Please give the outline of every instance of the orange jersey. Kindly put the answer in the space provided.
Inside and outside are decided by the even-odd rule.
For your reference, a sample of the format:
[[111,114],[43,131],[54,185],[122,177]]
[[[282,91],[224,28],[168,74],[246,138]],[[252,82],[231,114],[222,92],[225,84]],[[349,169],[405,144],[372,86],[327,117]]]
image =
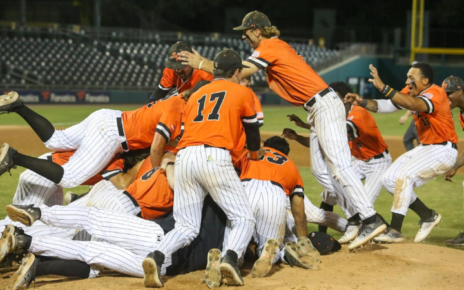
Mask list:
[[155,132],[161,134],[167,142],[174,139],[180,134],[182,118],[182,114],[185,107],[185,101],[177,96],[170,96],[147,105],[134,111],[126,111],[122,113],[122,120],[127,143],[130,150],[142,149],[150,147],[154,138]]
[[427,107],[427,112],[414,112],[414,118],[419,138],[420,144],[433,144],[442,143],[448,141],[453,143],[457,143],[458,139],[456,134],[448,97],[444,89],[437,85],[433,85],[422,92],[418,97],[424,101]]
[[281,187],[285,192],[289,196],[293,194],[304,194],[304,188],[302,179],[298,169],[294,163],[283,153],[272,148],[264,147],[267,151],[261,160],[255,161],[250,160],[247,155],[249,151],[245,149],[239,158],[235,159],[234,166],[241,170],[240,178],[242,181],[252,179],[267,181],[269,181]]
[[242,122],[251,125],[259,125],[256,115],[253,97],[251,90],[238,84],[221,79],[217,79],[201,88],[191,96],[187,104],[184,115],[184,131],[181,139],[178,145],[178,150],[189,146],[208,145],[214,147],[224,148],[231,151],[240,149],[244,147],[244,128]]
[[[122,172],[124,168],[124,159],[121,158],[119,154],[116,154],[107,166],[99,173],[89,179],[80,185],[94,185],[103,179],[108,179],[117,174]],[[75,151],[66,151],[64,152],[56,152],[52,153],[51,157],[53,162],[60,165],[64,165],[68,162],[72,155],[74,155]]]
[[264,123],[264,116],[261,104],[259,99],[256,94],[252,91],[252,92],[254,99],[254,104],[257,116],[258,121],[260,126],[262,126]]
[[247,59],[248,62],[252,63],[261,69],[266,69],[267,75],[267,80],[269,87],[281,97],[291,103],[298,106],[302,105],[319,92],[329,87],[324,81],[304,60],[290,45],[276,37],[270,39],[262,40],[259,45],[254,51],[252,56]]
[[173,69],[165,68],[163,72],[163,75],[159,85],[159,88],[163,90],[169,90],[172,88],[176,88],[178,92],[182,92],[188,89],[192,89],[198,81],[205,80],[212,81],[214,76],[204,71],[197,69],[193,69],[191,76],[184,82],[183,80],[178,78]]
[[388,148],[376,124],[374,117],[365,109],[359,106],[352,106],[352,109],[347,118],[347,126],[349,135],[351,154],[358,159],[363,160],[367,160],[384,152]]
[[[149,220],[158,218],[172,211],[174,195],[172,189],[171,189],[167,180],[165,171],[159,167],[155,168],[151,168],[147,171],[140,171],[144,168],[143,164],[139,171],[144,173],[134,181],[125,191],[131,195],[137,202],[141,209],[141,214],[142,218]],[[151,167],[150,157],[147,157],[144,164],[148,161]]]

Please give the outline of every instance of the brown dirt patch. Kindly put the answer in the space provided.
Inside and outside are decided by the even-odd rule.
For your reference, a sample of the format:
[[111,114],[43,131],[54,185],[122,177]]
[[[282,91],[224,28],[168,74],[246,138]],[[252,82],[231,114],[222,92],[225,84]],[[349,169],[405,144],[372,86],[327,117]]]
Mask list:
[[[250,269],[242,269],[245,281],[245,286],[239,289],[296,289],[300,290],[319,289],[430,289],[462,289],[462,281],[464,281],[464,274],[462,270],[462,262],[464,258],[464,251],[460,251],[436,246],[419,244],[379,245],[373,244],[350,254],[345,246],[340,252],[322,257],[321,270],[304,270],[300,268],[291,268],[286,265],[276,265],[267,278],[251,278]],[[59,277],[37,279],[35,287],[39,289],[67,289],[71,290],[90,289],[108,289],[112,290],[125,289],[145,289],[143,285],[143,279],[113,275],[94,279],[72,280]],[[206,285],[202,283],[204,272],[198,271],[189,274],[163,278],[165,283],[165,289],[208,289]],[[10,279],[4,278],[0,283],[6,285]],[[3,275],[8,277],[11,273]]]

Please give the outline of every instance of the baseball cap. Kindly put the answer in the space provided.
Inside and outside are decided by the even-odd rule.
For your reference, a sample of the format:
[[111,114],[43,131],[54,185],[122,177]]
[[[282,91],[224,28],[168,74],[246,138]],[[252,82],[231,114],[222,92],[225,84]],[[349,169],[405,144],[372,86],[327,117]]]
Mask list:
[[453,76],[450,76],[444,80],[442,84],[442,88],[444,88],[447,93],[451,93],[460,90],[464,90],[464,82],[461,78]]
[[171,46],[168,52],[169,58],[166,62],[165,66],[171,69],[182,69],[186,67],[188,65],[184,65],[180,63],[183,62],[179,59],[178,59],[180,55],[180,52],[185,51],[192,52],[192,49],[189,43],[182,41],[180,41],[175,43],[175,44]]
[[233,28],[233,30],[243,30],[253,28],[262,28],[266,26],[271,26],[271,23],[269,19],[265,14],[258,11],[252,11],[254,12],[249,12],[244,18],[242,21],[242,25],[237,27]]
[[240,55],[236,52],[232,50],[228,49],[224,49],[226,50],[223,50],[217,54],[214,60],[214,68],[217,69],[221,69],[228,70],[240,68],[249,68],[249,67],[242,64],[242,61]]
[[341,249],[341,244],[337,241],[331,236],[325,233],[319,232],[313,232],[308,235],[308,237],[313,245],[318,251],[321,255],[329,254],[331,252],[335,252]]

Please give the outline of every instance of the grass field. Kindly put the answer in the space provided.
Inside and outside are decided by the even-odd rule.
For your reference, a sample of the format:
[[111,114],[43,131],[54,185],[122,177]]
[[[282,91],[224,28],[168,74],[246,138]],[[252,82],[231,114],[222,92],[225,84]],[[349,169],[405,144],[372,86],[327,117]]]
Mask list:
[[[430,207],[443,215],[443,221],[432,233],[431,237],[427,239],[426,243],[442,245],[444,240],[455,236],[460,231],[464,230],[463,189],[461,184],[464,176],[456,176],[453,183],[447,182],[440,176],[430,182],[416,191],[420,198]],[[30,106],[34,110],[48,118],[56,126],[68,126],[83,120],[87,115],[101,107],[97,106],[61,106]],[[301,132],[306,132],[297,128],[287,121],[286,115],[295,113],[305,120],[306,114],[301,108],[291,107],[264,107],[265,124],[261,131],[274,131],[279,132],[285,127],[293,128]],[[5,173],[0,179],[0,218],[5,215],[4,206],[11,203],[21,169],[12,170],[12,178]],[[397,122],[403,111],[392,114],[374,114],[378,125],[383,135],[394,136],[402,136],[407,125],[402,126]],[[323,189],[311,175],[310,168],[302,167],[300,171],[304,179],[306,193],[314,204],[318,206],[321,200],[319,195]],[[390,211],[392,200],[392,196],[383,190],[375,205],[377,211],[384,216],[387,221],[391,219]],[[409,242],[413,239],[418,229],[418,218],[415,214],[410,212],[405,220],[403,231]],[[27,125],[20,117],[14,114],[0,116],[0,125]],[[125,110],[137,109],[137,106],[122,106],[107,106],[112,109]],[[464,136],[455,113],[456,126],[460,138]],[[87,191],[88,187],[79,187],[73,190],[79,193]],[[339,238],[341,234],[331,231],[335,238]],[[309,225],[310,230],[316,230],[317,226]],[[337,212],[341,213],[337,207]]]

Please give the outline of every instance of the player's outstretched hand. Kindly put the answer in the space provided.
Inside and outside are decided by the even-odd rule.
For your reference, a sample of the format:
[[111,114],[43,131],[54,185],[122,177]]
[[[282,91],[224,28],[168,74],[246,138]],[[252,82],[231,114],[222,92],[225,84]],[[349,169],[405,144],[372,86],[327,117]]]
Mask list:
[[296,139],[298,135],[294,130],[289,128],[285,128],[282,133],[282,137],[286,138],[290,140],[296,140]]
[[182,64],[184,65],[188,65],[196,69],[198,68],[201,61],[205,59],[196,51],[197,50],[192,49],[193,53],[186,51],[182,51],[180,54],[180,60],[182,60]]
[[453,166],[452,168],[443,174],[445,180],[448,181],[452,182],[452,177],[456,174],[456,170]]
[[378,74],[378,72],[376,68],[371,64],[370,63],[369,68],[371,72],[370,75],[371,73],[372,78],[369,79],[369,82],[373,83],[374,86],[380,91],[384,88],[384,84],[380,78]]
[[299,127],[303,127],[304,128],[306,124],[297,116],[294,114],[290,114],[292,115],[288,115],[286,116],[290,119],[288,120],[291,121],[295,122],[295,125]]
[[357,94],[353,93],[348,93],[345,97],[343,101],[345,102],[343,103],[352,103],[352,104],[360,106],[362,104],[363,100],[363,98]]

